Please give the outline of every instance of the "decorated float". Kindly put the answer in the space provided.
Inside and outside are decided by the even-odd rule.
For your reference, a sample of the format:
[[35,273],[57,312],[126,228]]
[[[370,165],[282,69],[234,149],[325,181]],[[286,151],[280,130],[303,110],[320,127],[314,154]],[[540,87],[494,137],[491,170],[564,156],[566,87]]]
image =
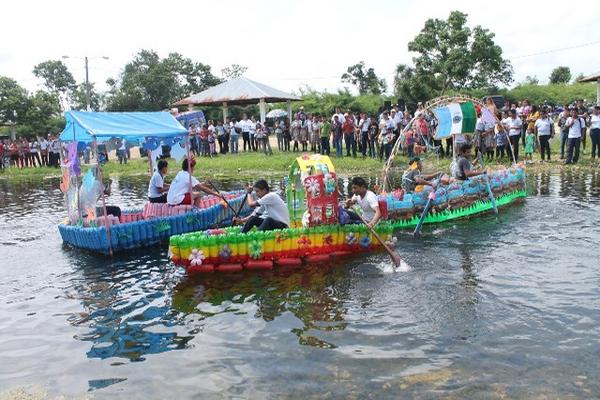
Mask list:
[[[333,165],[328,157],[317,155],[305,155],[298,158],[291,167],[286,195],[292,227],[287,229],[241,233],[239,227],[230,227],[174,236],[170,239],[169,252],[172,261],[187,268],[188,272],[233,272],[245,270],[271,269],[275,266],[297,266],[306,263],[326,262],[334,258],[380,250],[382,246],[371,231],[363,224],[349,224],[343,225],[339,223],[339,188]],[[400,190],[379,194],[379,203],[384,219],[373,229],[388,244],[395,243],[394,230],[412,228],[418,225],[422,211],[430,198],[434,198],[431,210],[424,218],[424,223],[438,223],[490,211],[496,206],[503,206],[525,196],[525,175],[522,167],[516,166],[494,172],[490,180],[495,199],[494,204],[490,199],[485,182],[474,179],[463,181],[451,180],[448,185],[435,189],[419,186],[414,193],[404,193]]]
[[[155,168],[156,160],[160,157],[163,145],[171,146],[171,156],[178,161],[189,155],[189,146],[187,142],[187,131],[167,112],[102,113],[69,111],[65,113],[66,127],[60,136],[61,142],[67,142],[67,156],[62,162],[62,181],[60,187],[65,196],[67,218],[57,226],[64,242],[75,247],[105,254],[152,245],[166,240],[173,235],[208,229],[231,220],[235,214],[234,209],[241,215],[246,215],[250,209],[244,205],[245,191],[222,192],[230,207],[221,198],[205,195],[199,208],[185,205],[173,206],[166,204],[146,203],[135,209],[120,210],[120,216],[110,214],[114,207],[106,206],[105,195],[107,191],[102,178],[102,169],[98,161],[98,144],[103,143],[109,148],[118,148],[124,140],[130,143],[144,142],[144,148],[148,154],[150,165]],[[83,173],[78,152],[91,145],[96,161]],[[96,207],[100,198],[102,207]]]

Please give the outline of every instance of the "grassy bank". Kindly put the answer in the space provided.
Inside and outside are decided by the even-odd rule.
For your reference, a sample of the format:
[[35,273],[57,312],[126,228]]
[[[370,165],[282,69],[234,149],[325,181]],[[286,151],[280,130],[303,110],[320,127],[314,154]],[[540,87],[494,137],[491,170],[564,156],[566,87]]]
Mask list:
[[[197,158],[198,164],[196,175],[202,179],[209,178],[239,177],[246,178],[269,177],[282,177],[286,175],[292,162],[300,154],[296,153],[283,153],[277,152],[272,156],[268,157],[261,153],[241,153],[237,155],[223,155],[212,158]],[[582,155],[578,164],[574,165],[564,165],[559,158],[559,143],[556,139],[552,141],[553,162],[541,164],[539,154],[534,152],[533,163],[526,166],[530,173],[565,169],[582,170],[591,170],[600,168],[600,161],[591,161],[589,154]],[[339,175],[348,176],[358,175],[367,176],[378,176],[381,172],[383,165],[379,160],[365,159],[360,156],[356,158],[346,157],[338,158],[333,155],[332,160]],[[60,169],[43,167],[41,168],[32,168],[0,170],[0,179],[15,180],[30,180],[59,177],[61,173]],[[146,159],[132,159],[127,164],[120,165],[116,160],[112,160],[102,168],[105,175],[133,176],[140,175],[149,175],[149,167]],[[446,158],[438,158],[434,156],[427,156],[425,163],[425,170],[430,171],[449,170],[450,160]],[[179,169],[179,165],[174,159],[169,159],[169,176],[173,176]],[[407,158],[399,155],[396,159],[397,169],[406,168]],[[488,163],[490,167],[500,166],[495,161]],[[504,165],[509,165],[508,159],[504,161]]]
[[[286,175],[294,159],[300,155],[296,153],[277,153],[268,157],[261,153],[241,153],[237,155],[222,155],[211,158],[197,158],[196,175],[202,178],[212,178],[237,176],[251,178],[263,176],[282,176]],[[347,175],[361,174],[366,175],[375,175],[381,171],[382,163],[377,160],[359,158],[345,157],[341,158],[331,157],[338,174]],[[104,165],[103,170],[104,175],[115,175],[124,176],[149,175],[149,166],[146,159],[132,159],[127,164],[120,165],[117,161],[113,160]],[[43,167],[39,168],[32,168],[0,170],[0,179],[27,179],[55,177],[59,177],[61,173],[60,169],[54,168]],[[169,165],[169,175],[174,175],[180,168],[180,164],[172,159],[168,159]]]

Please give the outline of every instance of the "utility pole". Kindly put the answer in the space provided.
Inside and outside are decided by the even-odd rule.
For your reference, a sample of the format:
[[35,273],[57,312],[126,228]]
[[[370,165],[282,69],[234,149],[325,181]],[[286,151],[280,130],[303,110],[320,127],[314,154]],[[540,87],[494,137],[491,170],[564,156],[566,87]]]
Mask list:
[[85,60],[85,72],[86,92],[86,109],[88,112],[91,111],[90,98],[89,74],[88,69],[88,58],[86,55]]

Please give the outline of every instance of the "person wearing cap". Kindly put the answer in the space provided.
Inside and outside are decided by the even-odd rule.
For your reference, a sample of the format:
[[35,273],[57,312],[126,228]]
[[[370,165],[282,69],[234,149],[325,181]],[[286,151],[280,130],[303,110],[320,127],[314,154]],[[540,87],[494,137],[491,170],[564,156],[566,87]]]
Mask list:
[[428,175],[422,175],[423,164],[419,157],[413,157],[409,162],[409,168],[403,172],[401,187],[408,193],[414,192],[417,185],[425,185],[435,187],[435,182],[431,181],[440,175],[439,173]]
[[221,195],[201,183],[192,175],[196,161],[192,157],[190,164],[190,168],[188,168],[188,160],[187,158],[183,160],[181,169],[174,178],[168,190],[167,197],[167,203],[174,206],[177,205],[191,205],[200,206],[201,194],[197,191],[190,191],[190,181],[191,183],[191,189],[200,190],[206,193],[219,197],[221,197]]

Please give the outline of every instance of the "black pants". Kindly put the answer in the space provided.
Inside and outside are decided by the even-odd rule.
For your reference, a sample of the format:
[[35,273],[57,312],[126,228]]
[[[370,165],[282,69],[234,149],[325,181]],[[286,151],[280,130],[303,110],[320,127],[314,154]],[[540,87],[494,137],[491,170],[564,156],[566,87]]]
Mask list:
[[568,138],[567,158],[566,163],[570,164],[571,163],[576,163],[579,159],[580,146],[581,142],[581,138]]
[[42,165],[44,166],[48,166],[48,152],[46,151],[47,152],[42,152],[41,157]]
[[346,149],[346,151],[348,158],[351,154],[351,150],[352,152],[353,157],[356,157],[357,155],[356,140],[355,142],[354,135],[352,134],[345,134],[344,137]]
[[[250,143],[250,141],[249,132],[242,132],[243,144],[243,150],[245,151],[253,150],[252,149]],[[248,146],[248,150],[247,150],[247,146]]]
[[321,137],[321,154],[329,156],[330,154],[330,145],[329,138],[327,137]]
[[540,150],[541,160],[545,160],[545,154],[547,154],[547,158],[549,162],[551,153],[549,141],[550,139],[550,135],[542,135],[537,137],[539,137],[540,146]]
[[256,215],[249,218],[244,225],[241,232],[245,233],[249,231],[256,226],[259,231],[266,231],[278,229],[284,229],[289,227],[286,224],[280,221],[274,220],[272,217],[262,218]]
[[[122,217],[121,216],[121,211],[120,207],[116,206],[111,206],[107,205],[106,207],[106,211],[107,215],[112,215],[118,218]],[[97,207],[96,210],[96,215],[97,217],[102,216],[104,215],[104,211],[102,207]]]
[[596,129],[591,129],[590,133],[591,141],[592,141],[591,158],[595,158],[597,154],[600,158],[600,128],[594,128]]
[[568,131],[562,131],[560,135],[560,151],[561,155],[560,158],[564,160],[564,156],[566,145],[568,141]]
[[509,136],[509,139],[512,145],[512,149],[514,157],[514,162],[517,162],[518,160],[519,148],[519,143],[520,135],[512,135],[514,136]]
[[149,197],[148,199],[150,203],[167,203],[167,193],[164,193],[164,194],[158,197]]
[[364,158],[365,156],[366,158],[367,154],[369,139],[368,132],[361,132],[361,151],[363,155]]
[[497,145],[496,148],[496,159],[498,160],[503,158],[505,154],[506,149],[506,145]]

